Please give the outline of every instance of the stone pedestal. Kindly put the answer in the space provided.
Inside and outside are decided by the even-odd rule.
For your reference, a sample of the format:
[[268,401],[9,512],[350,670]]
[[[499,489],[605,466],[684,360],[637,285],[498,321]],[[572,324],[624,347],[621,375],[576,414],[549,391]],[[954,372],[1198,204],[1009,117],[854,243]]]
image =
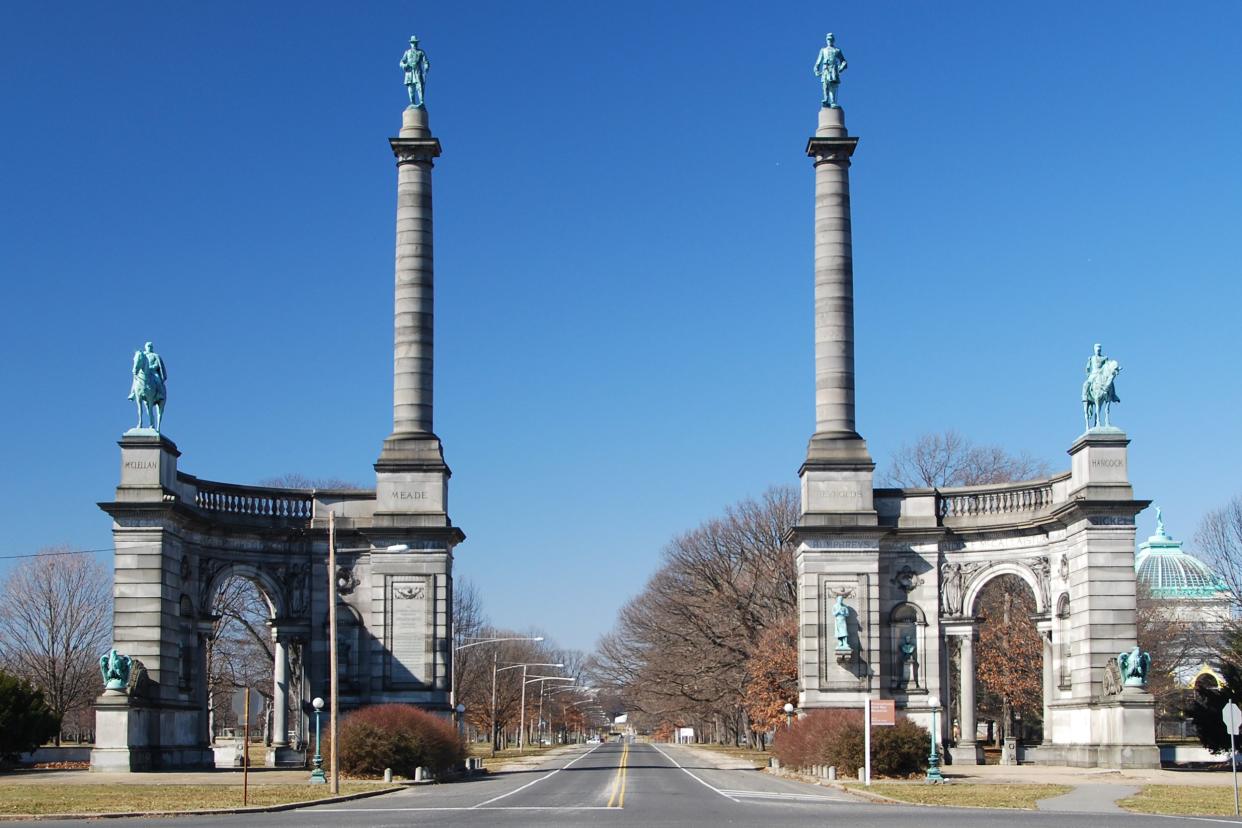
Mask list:
[[201,711],[194,709],[178,709],[163,705],[155,705],[133,698],[123,691],[108,690],[96,700],[96,738],[90,761],[90,770],[97,772],[125,772],[167,769],[194,769],[211,768],[214,764],[214,753],[199,737]]

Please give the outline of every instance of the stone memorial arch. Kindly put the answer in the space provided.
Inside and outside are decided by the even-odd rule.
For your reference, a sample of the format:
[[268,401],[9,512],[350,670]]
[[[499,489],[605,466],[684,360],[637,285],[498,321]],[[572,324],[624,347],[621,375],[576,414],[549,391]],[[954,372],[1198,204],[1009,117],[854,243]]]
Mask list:
[[[967,764],[983,761],[977,736],[975,647],[978,597],[988,583],[1005,574],[1022,579],[1034,596],[1036,625],[1042,639],[1043,743],[1026,751],[1035,762],[1110,767],[1158,767],[1153,700],[1144,687],[1145,667],[1122,676],[1118,656],[1136,647],[1135,517],[1149,502],[1135,499],[1127,476],[1128,437],[1106,423],[1116,365],[1097,348],[1088,366],[1092,380],[1082,390],[1089,414],[1100,413],[1069,447],[1069,470],[1044,479],[994,485],[939,489],[886,489],[873,486],[874,463],[855,421],[853,287],[849,170],[859,139],[847,132],[843,110],[834,104],[844,60],[830,39],[816,67],[824,72],[825,93],[816,131],[805,148],[815,167],[814,298],[816,428],[800,471],[802,515],[793,532],[800,589],[799,707],[861,707],[868,699],[894,699],[907,716],[931,727],[934,708],[958,711],[957,739],[948,716],[936,715],[936,726],[953,762]],[[956,641],[958,676],[950,676],[949,644]],[[823,67],[835,61],[831,84]]]
[[[97,702],[97,739],[91,762],[92,770],[192,769],[211,765],[206,657],[214,596],[226,579],[239,576],[255,584],[269,607],[273,650],[274,722],[269,764],[303,764],[289,731],[304,732],[285,712],[300,716],[301,702],[328,694],[328,609],[330,579],[338,600],[338,659],[342,709],[382,702],[410,702],[447,714],[449,708],[453,550],[465,535],[448,519],[447,485],[450,473],[433,428],[433,221],[431,175],[441,144],[431,133],[420,87],[419,103],[405,110],[399,136],[389,141],[397,163],[393,428],[375,462],[376,488],[363,491],[276,489],[203,480],[180,468],[181,451],[168,437],[151,428],[133,428],[121,437],[120,481],[112,500],[99,505],[112,518],[115,549],[113,647],[134,660],[127,676],[121,672]],[[338,568],[330,577],[327,567],[329,513],[335,517]],[[164,363],[148,348],[151,364],[158,366],[159,404],[163,404]],[[141,353],[135,359],[136,389],[147,361]]]

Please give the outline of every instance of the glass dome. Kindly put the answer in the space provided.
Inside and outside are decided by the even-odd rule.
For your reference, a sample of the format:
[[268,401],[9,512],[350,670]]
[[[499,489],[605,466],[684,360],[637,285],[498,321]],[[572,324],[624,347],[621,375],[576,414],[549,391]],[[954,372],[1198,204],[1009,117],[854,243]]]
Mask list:
[[1157,511],[1157,532],[1140,545],[1135,564],[1138,579],[1154,596],[1168,598],[1201,598],[1216,597],[1227,590],[1223,582],[1205,563],[1182,550],[1182,544],[1167,535],[1159,508]]

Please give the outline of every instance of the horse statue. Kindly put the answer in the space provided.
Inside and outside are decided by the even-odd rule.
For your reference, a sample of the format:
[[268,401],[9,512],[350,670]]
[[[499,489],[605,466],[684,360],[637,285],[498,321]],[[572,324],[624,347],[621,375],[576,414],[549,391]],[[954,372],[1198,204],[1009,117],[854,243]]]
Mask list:
[[1100,367],[1091,374],[1085,382],[1083,395],[1084,413],[1087,430],[1110,427],[1109,416],[1111,404],[1120,401],[1114,387],[1114,382],[1121,369],[1116,359],[1109,358],[1102,361]]
[[144,411],[147,420],[158,434],[161,427],[162,415],[166,402],[166,370],[162,358],[154,351],[152,342],[147,342],[143,350],[135,352],[132,370],[133,377],[129,399],[135,400],[138,418],[136,428],[142,428]]

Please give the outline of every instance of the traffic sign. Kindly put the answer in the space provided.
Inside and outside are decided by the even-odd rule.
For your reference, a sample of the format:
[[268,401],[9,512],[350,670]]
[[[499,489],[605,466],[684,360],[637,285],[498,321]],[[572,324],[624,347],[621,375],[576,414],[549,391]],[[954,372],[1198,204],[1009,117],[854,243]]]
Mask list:
[[1234,702],[1228,701],[1221,712],[1222,719],[1228,733],[1235,734],[1239,732],[1239,729],[1242,724],[1242,710]]

